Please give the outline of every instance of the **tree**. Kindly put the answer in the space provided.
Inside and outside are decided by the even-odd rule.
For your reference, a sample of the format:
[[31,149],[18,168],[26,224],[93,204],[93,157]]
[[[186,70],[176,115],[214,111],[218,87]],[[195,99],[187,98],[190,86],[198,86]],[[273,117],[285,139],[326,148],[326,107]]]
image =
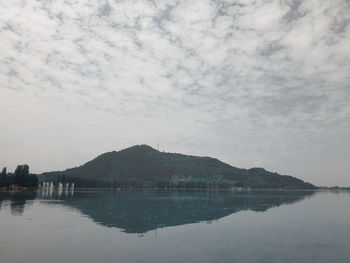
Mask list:
[[22,167],[22,176],[25,177],[29,175],[29,166],[26,164],[25,163]]
[[6,186],[7,182],[7,169],[8,168],[4,167],[0,175],[0,186]]
[[36,183],[37,185],[37,176],[35,175],[30,175],[29,172],[29,166],[26,164],[22,165],[18,165],[15,171],[15,184],[19,185],[20,186],[35,186]]
[[23,185],[24,180],[23,179],[22,173],[23,169],[23,165],[19,165],[16,167],[15,174],[15,184],[19,185]]

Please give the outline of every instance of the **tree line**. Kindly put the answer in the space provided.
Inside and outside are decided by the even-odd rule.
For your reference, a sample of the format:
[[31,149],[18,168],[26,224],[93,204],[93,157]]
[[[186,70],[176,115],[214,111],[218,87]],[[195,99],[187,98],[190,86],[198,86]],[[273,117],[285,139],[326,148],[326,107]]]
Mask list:
[[7,168],[5,167],[3,168],[1,173],[0,174],[0,187],[8,187],[12,185],[16,185],[24,187],[36,187],[38,184],[38,178],[36,174],[31,174],[29,170],[29,166],[26,164],[22,165],[18,165],[14,172],[15,173],[7,173]]

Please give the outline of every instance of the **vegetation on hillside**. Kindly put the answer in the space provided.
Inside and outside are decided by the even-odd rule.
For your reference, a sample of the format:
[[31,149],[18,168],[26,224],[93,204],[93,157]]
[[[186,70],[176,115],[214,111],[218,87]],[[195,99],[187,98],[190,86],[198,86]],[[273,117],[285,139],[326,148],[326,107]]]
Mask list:
[[179,188],[226,188],[235,187],[268,188],[313,189],[313,184],[306,183],[301,180],[294,177],[281,175],[267,171],[262,168],[242,169],[233,167],[218,160],[213,158],[192,156],[174,153],[170,153],[160,152],[146,145],[137,145],[118,152],[113,151],[103,154],[81,166],[61,171],[45,173],[41,175],[41,180],[48,180],[56,182],[74,182],[77,187],[156,187]]

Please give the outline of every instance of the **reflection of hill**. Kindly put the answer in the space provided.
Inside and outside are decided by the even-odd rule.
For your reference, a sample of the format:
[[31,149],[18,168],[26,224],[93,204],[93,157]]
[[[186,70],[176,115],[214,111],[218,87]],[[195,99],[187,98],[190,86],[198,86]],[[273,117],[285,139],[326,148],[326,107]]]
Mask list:
[[89,193],[75,193],[74,198],[64,200],[63,204],[77,209],[101,225],[108,227],[117,227],[128,233],[142,233],[162,227],[181,225],[203,221],[209,221],[216,220],[242,210],[265,211],[270,208],[299,201],[313,193],[309,192],[249,192],[245,193],[221,192],[187,192],[181,191],[159,192],[132,192],[111,192]]
[[[177,190],[167,191],[98,191],[80,191],[61,193],[61,194],[56,191],[48,193],[44,192],[37,194],[34,192],[19,192],[15,193],[7,192],[0,192],[0,209],[3,204],[11,206],[11,212],[16,215],[21,215],[27,205],[37,198],[41,199],[47,205],[61,205],[74,208],[78,211],[87,216],[97,223],[107,227],[116,227],[128,233],[144,233],[162,227],[182,225],[204,221],[209,221],[216,220],[236,212],[246,210],[259,211],[263,212],[270,208],[293,203],[313,194],[313,192],[253,192],[211,191],[181,191]],[[58,200],[62,201],[53,203],[48,200]]]

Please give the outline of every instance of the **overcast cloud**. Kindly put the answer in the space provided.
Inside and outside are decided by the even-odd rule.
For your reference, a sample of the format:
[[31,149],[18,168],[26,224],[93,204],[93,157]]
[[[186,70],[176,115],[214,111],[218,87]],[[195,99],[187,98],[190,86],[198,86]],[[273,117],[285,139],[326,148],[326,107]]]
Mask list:
[[0,165],[13,170],[16,164],[28,163],[34,172],[60,170],[79,165],[106,151],[117,150],[136,144],[148,144],[156,148],[158,135],[161,150],[216,157],[232,165],[246,168],[258,166],[284,174],[289,174],[319,185],[350,185],[350,1],[344,0],[219,1],[185,1],[39,0],[0,0]]

